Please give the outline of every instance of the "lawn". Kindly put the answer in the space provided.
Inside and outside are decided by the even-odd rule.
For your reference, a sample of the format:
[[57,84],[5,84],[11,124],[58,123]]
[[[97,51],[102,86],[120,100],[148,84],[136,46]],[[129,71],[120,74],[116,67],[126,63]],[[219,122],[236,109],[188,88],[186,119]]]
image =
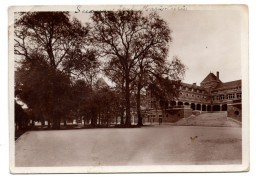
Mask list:
[[[242,156],[241,128],[231,127],[211,127],[189,126],[181,126],[158,125],[154,126],[149,126],[141,128],[107,128],[89,129],[34,131],[25,132],[15,143],[15,162],[16,166],[34,166],[32,167],[42,166],[46,167],[51,166],[77,166],[122,165],[167,165],[208,164],[240,164]],[[194,139],[190,139],[196,136],[198,137]]]

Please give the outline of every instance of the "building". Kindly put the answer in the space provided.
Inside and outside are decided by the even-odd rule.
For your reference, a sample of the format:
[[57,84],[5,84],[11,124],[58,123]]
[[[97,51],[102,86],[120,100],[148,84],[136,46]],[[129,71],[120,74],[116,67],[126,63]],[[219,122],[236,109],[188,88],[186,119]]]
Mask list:
[[188,117],[192,114],[200,114],[203,112],[227,112],[227,117],[230,117],[239,121],[242,121],[242,99],[241,80],[238,80],[225,83],[221,81],[219,76],[219,72],[217,72],[216,75],[210,72],[200,84],[200,87],[195,83],[192,84],[182,83],[179,89],[179,97],[174,100],[168,101],[168,107],[162,109],[160,106],[160,102],[155,100],[149,90],[146,94],[147,98],[147,110],[148,116],[146,122],[155,122],[161,119],[166,122],[174,122],[182,118]]

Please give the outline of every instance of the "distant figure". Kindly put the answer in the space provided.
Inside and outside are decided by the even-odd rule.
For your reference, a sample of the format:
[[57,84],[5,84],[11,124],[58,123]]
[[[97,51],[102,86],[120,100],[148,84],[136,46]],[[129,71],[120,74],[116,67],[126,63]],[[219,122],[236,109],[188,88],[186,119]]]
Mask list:
[[198,136],[193,136],[195,137],[190,137],[192,144],[194,142],[197,137],[198,139]]

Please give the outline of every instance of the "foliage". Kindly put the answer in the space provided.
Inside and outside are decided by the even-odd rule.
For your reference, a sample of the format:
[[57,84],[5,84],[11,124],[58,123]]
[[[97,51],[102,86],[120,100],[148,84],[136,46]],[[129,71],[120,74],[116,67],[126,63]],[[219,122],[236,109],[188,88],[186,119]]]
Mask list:
[[15,101],[15,118],[16,130],[26,129],[28,122],[28,116],[22,107]]
[[[83,119],[85,124],[90,122],[94,126],[99,124],[109,126],[113,118],[121,117],[121,122],[127,126],[131,124],[131,112],[135,106],[138,117],[138,124],[142,126],[141,105],[141,100],[143,89],[149,88],[157,99],[164,101],[178,96],[178,87],[185,71],[185,67],[178,58],[174,57],[170,62],[166,60],[168,53],[171,32],[166,22],[159,17],[156,13],[144,14],[140,11],[96,11],[91,18],[92,22],[84,25],[77,19],[71,19],[69,12],[29,12],[16,14],[15,31],[15,49],[17,68],[15,75],[15,95],[18,100],[26,104],[31,114],[30,119],[40,121],[43,127],[45,119],[55,128],[59,128],[62,121]],[[97,78],[104,74],[113,84],[113,88],[105,85],[99,85]]]
[[29,107],[33,112],[34,119],[41,121],[45,119],[47,120],[54,119],[59,121],[61,117],[65,116],[70,106],[69,95],[70,97],[70,80],[68,76],[61,72],[57,70],[52,68],[47,64],[42,55],[36,55],[29,57],[33,60],[29,61],[25,61],[17,71],[15,75],[16,79],[15,89],[16,95],[19,99]]
[[[166,54],[168,49],[168,42],[171,40],[170,35],[170,31],[167,25],[156,13],[152,13],[145,17],[141,11],[107,11],[105,12],[94,12],[92,19],[93,23],[92,36],[92,41],[98,49],[100,56],[105,56],[109,65],[115,66],[115,70],[122,71],[123,91],[121,92],[125,94],[126,120],[126,125],[130,125],[130,102],[131,83],[135,80],[137,75],[136,70],[136,66],[139,61],[144,58],[154,59],[151,61],[163,60],[164,55],[158,55],[161,54]],[[158,53],[154,52],[156,51],[161,51]]]

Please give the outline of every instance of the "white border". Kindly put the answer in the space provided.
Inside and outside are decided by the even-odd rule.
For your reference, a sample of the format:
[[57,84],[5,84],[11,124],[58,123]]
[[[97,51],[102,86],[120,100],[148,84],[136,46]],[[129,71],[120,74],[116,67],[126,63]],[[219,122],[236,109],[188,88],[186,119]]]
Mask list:
[[[237,171],[248,170],[249,156],[249,99],[248,62],[248,35],[247,31],[248,21],[247,16],[242,16],[245,17],[242,22],[244,22],[242,26],[246,28],[246,32],[242,37],[242,50],[242,73],[243,107],[243,165],[224,165],[218,166],[214,165],[198,166],[138,166],[109,167],[111,166],[101,167],[88,167],[88,169],[85,167],[77,167],[72,169],[63,167],[64,168],[15,168],[11,161],[10,169],[14,172],[26,173],[31,172],[44,173],[58,173],[62,172],[67,173],[105,172],[188,172],[204,172],[227,171]],[[13,71],[9,70],[9,101],[12,100],[9,104],[10,110],[9,114],[9,118],[13,118],[13,114],[12,109],[14,105],[12,93],[13,93]],[[11,156],[14,155],[14,148],[13,146],[14,142],[10,141],[10,160],[14,160],[14,157]],[[13,46],[10,42],[9,51],[10,58],[13,54]],[[57,6],[49,6],[47,10],[56,10]],[[13,67],[13,62],[9,59],[9,69]],[[10,128],[10,137],[13,138],[13,128]],[[9,12],[9,17],[15,8],[11,8]],[[192,6],[192,8],[199,8],[202,6]],[[239,10],[245,11],[244,6]],[[210,6],[214,8],[218,8],[220,6]],[[13,123],[11,119],[9,119],[10,125]],[[21,7],[24,9],[32,9],[25,7]],[[9,21],[9,25],[12,24],[12,20]],[[40,8],[42,7],[37,7],[37,11]],[[9,28],[9,32],[13,30]],[[107,5],[105,9],[109,8]],[[68,6],[64,7],[67,8]]]

